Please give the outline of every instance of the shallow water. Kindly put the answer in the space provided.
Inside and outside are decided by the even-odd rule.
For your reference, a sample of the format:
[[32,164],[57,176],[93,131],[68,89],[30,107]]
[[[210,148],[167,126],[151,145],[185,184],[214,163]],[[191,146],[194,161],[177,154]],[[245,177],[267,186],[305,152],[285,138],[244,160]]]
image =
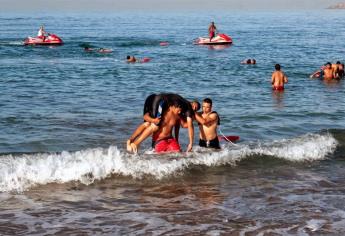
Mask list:
[[[345,33],[341,31],[344,15],[342,11],[313,11],[289,13],[257,12],[195,13],[144,14],[48,14],[43,16],[4,14],[0,16],[0,83],[2,90],[0,97],[0,232],[5,235],[50,234],[135,234],[282,235],[341,235],[345,232],[344,189],[344,81],[326,83],[320,80],[309,80],[309,75],[327,61],[344,61]],[[142,120],[141,113],[145,96],[161,92],[176,92],[189,99],[211,97],[221,118],[223,133],[242,137],[237,146],[223,143],[223,151],[210,153],[196,147],[193,153],[158,156],[149,151],[150,141],[145,142],[138,157],[124,152],[124,141]],[[192,39],[205,35],[210,18],[214,20],[220,30],[232,36],[234,45],[223,48],[212,48],[192,45]],[[34,35],[39,24],[45,24],[46,30],[60,35],[66,44],[59,47],[23,47],[22,42],[27,35]],[[270,77],[276,63],[280,63],[290,80],[283,93],[271,92]],[[84,44],[113,49],[111,54],[85,53],[82,48]],[[126,55],[152,58],[148,64],[128,64],[124,62]],[[239,64],[245,58],[255,58],[258,64],[253,66]],[[186,130],[181,130],[182,147],[187,148]],[[169,47],[158,46],[160,41],[169,41]]]

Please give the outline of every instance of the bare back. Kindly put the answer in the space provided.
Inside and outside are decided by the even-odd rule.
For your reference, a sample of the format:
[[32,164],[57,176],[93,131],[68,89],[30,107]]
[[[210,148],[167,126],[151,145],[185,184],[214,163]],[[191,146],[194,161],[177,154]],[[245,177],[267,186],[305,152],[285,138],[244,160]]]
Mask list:
[[285,82],[286,84],[288,81],[287,77],[285,75],[282,71],[278,70],[272,73],[272,75],[271,82],[273,87],[283,87]]

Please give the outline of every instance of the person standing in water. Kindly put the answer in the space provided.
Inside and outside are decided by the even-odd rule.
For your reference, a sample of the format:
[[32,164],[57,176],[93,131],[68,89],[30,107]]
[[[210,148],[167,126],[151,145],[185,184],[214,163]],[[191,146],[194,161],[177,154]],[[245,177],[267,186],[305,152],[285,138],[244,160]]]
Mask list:
[[214,23],[215,22],[211,22],[211,23],[208,28],[208,29],[210,40],[211,43],[212,38],[216,37],[215,36],[215,32],[216,34],[217,29]]
[[334,70],[332,68],[332,64],[329,62],[327,62],[324,69],[323,70],[323,79],[326,80],[330,80],[334,79]]
[[284,90],[284,84],[287,83],[288,83],[288,79],[286,75],[281,70],[281,66],[278,64],[275,65],[275,70],[272,74],[271,80],[272,88],[273,90],[277,90],[280,91]]
[[195,118],[198,122],[200,133],[200,135],[199,146],[209,148],[220,149],[220,146],[217,132],[217,128],[220,124],[220,120],[217,112],[213,111],[212,110],[212,101],[210,98],[206,98],[203,100],[202,107],[202,113],[195,112]]
[[[169,105],[174,104],[178,104],[181,109],[179,115],[181,118],[181,123],[184,128],[188,128],[189,143],[187,148],[187,152],[191,151],[192,149],[194,137],[194,127],[192,121],[194,114],[194,110],[197,110],[199,107],[198,102],[194,101],[191,103],[186,100],[177,94],[164,93],[162,94],[153,94],[147,97],[144,107],[144,122],[138,127],[127,141],[126,145],[127,147],[127,151],[137,153],[139,145],[148,137],[159,130],[161,125],[161,119],[163,119]],[[176,130],[175,137],[178,142],[178,127]],[[156,136],[154,136],[152,141],[156,141]]]

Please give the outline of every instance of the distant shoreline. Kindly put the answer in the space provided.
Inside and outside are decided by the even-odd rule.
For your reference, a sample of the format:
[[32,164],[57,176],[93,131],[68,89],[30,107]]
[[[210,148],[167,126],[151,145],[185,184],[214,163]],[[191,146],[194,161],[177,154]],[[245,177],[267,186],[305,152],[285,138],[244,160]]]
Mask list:
[[345,9],[345,2],[343,3],[339,3],[335,5],[330,6],[326,9]]

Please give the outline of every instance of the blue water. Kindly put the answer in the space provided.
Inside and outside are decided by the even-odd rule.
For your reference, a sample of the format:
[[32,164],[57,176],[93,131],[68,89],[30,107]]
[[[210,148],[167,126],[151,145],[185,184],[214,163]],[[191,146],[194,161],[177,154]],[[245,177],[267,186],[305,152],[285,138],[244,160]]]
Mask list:
[[[343,177],[345,100],[344,80],[328,82],[309,79],[309,75],[326,62],[345,61],[345,33],[343,26],[345,15],[343,11],[324,10],[305,12],[243,12],[141,13],[137,12],[106,14],[0,14],[0,171],[0,189],[3,202],[0,207],[9,219],[16,219],[13,227],[8,221],[5,227],[8,234],[40,232],[35,225],[35,214],[43,214],[42,224],[49,222],[46,233],[69,234],[75,232],[93,234],[99,230],[97,224],[87,229],[80,223],[87,219],[94,222],[93,210],[84,205],[102,204],[104,219],[112,227],[100,227],[103,233],[144,234],[161,227],[161,233],[211,232],[215,226],[219,233],[234,232],[270,233],[266,229],[280,228],[284,232],[300,234],[313,232],[337,234],[345,231],[345,208],[337,206],[344,200],[341,190],[345,185]],[[196,152],[184,159],[179,160],[156,157],[151,160],[126,154],[124,148],[125,141],[142,121],[142,111],[145,98],[151,93],[172,92],[191,100],[209,97],[213,99],[214,109],[220,114],[223,133],[242,137],[237,147],[225,146],[223,152],[215,154],[204,153],[195,147]],[[192,216],[197,209],[204,209],[206,213],[199,213],[211,227],[177,227],[179,220],[175,217],[171,226],[160,223],[167,218],[160,210],[167,198],[180,199],[186,196],[191,201],[186,210]],[[192,45],[193,39],[207,34],[207,27],[210,21],[215,21],[218,30],[233,37],[233,46],[222,48],[214,48]],[[59,35],[65,44],[57,47],[35,46],[23,46],[24,37],[35,35],[43,23],[47,31]],[[271,92],[270,78],[276,63],[280,63],[289,80],[283,93]],[[120,213],[111,207],[113,202],[132,212],[135,205],[140,209],[132,220],[143,223],[140,219],[147,217],[155,224],[143,226],[125,225],[132,216]],[[87,53],[82,49],[85,44],[98,48],[108,48],[114,50],[111,54]],[[138,58],[151,57],[150,63],[126,64],[125,59],[128,54]],[[182,214],[173,199],[169,206],[173,216],[177,217]],[[255,57],[257,65],[240,65],[241,60]],[[187,143],[187,131],[182,129],[180,138],[183,150]],[[54,211],[57,206],[70,216],[66,219]],[[292,211],[286,216],[270,204]],[[22,196],[7,192],[33,189]],[[175,176],[186,189],[180,189],[170,177]],[[65,231],[55,231],[54,224],[66,225]],[[68,222],[73,222],[79,231],[69,231]],[[150,144],[149,140],[143,144],[141,152],[147,151]],[[267,215],[277,214],[276,226]],[[51,216],[40,212],[42,202]],[[48,193],[54,189],[62,202]],[[143,183],[139,179],[147,175],[154,176]],[[158,46],[161,41],[169,41],[169,47]],[[80,211],[85,214],[84,218],[74,221]],[[308,212],[302,218],[298,213],[301,208]],[[333,190],[332,201],[327,201],[328,192]],[[320,189],[320,195],[314,195],[313,188]],[[314,212],[329,210],[325,216]],[[25,204],[29,204],[32,212],[26,212]],[[266,208],[265,217],[260,212],[260,208]],[[150,196],[157,190],[162,196]],[[109,223],[106,219],[115,218],[116,222]],[[129,202],[124,202],[122,195],[127,196]],[[68,201],[76,202],[72,208]],[[213,210],[219,211],[215,219]],[[203,224],[194,218],[194,223]],[[102,200],[110,205],[103,206]],[[263,158],[263,163],[255,158]]]
[[[68,15],[10,17],[1,16],[0,67],[2,93],[0,97],[1,119],[0,152],[29,152],[77,150],[87,147],[107,146],[111,144],[121,144],[139,122],[144,99],[148,94],[168,91],[178,93],[189,99],[202,99],[210,96],[214,101],[214,108],[222,116],[224,132],[239,135],[245,139],[270,139],[289,137],[330,128],[343,128],[344,112],[344,82],[327,84],[321,81],[308,79],[309,75],[327,61],[344,61],[345,44],[344,40],[345,32],[341,31],[344,16],[342,11],[326,11],[320,12],[274,13],[232,12],[206,16],[199,14],[157,14]],[[206,34],[209,20],[214,18],[220,31],[233,37],[234,45],[223,50],[216,50],[192,45],[192,39]],[[29,35],[35,35],[39,24],[44,24],[48,32],[53,32],[64,39],[65,45],[60,47],[23,47],[20,42]],[[270,77],[276,62],[281,64],[289,79],[286,92],[277,96],[270,91]],[[110,48],[115,52],[105,55],[85,53],[80,45],[86,43],[96,47]],[[126,55],[152,58],[151,63],[134,65],[124,63]],[[258,63],[254,66],[240,65],[241,60],[255,57]],[[159,41],[167,41],[171,44],[167,47],[159,47]]]

